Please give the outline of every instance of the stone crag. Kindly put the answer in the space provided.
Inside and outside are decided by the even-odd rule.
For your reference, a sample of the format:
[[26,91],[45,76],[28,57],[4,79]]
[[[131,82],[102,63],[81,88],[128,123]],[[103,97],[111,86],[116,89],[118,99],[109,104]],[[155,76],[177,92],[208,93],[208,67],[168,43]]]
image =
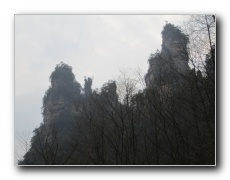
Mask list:
[[162,32],[162,49],[161,51],[157,51],[155,54],[151,54],[150,58],[149,59],[149,68],[147,73],[145,76],[146,87],[149,89],[158,86],[162,86],[175,84],[183,79],[183,76],[189,69],[188,63],[189,59],[188,55],[187,48],[188,39],[186,35],[181,32],[178,28],[171,24],[166,24]]
[[74,76],[72,72],[72,68],[66,64],[62,63],[56,67],[54,72],[50,75],[51,86],[46,93],[46,94],[43,99],[43,120],[45,125],[47,125],[55,121],[55,119],[59,118],[61,114],[65,113],[74,116],[76,113],[76,108],[75,106],[77,102],[80,98],[80,94],[81,88],[80,84],[76,81]]

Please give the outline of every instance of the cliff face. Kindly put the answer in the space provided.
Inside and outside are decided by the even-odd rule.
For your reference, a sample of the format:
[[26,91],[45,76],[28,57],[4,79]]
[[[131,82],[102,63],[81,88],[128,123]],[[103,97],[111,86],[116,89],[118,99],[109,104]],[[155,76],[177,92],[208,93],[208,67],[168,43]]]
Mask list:
[[162,32],[162,50],[158,51],[154,54],[152,54],[149,60],[149,67],[148,72],[145,77],[145,80],[147,88],[149,88],[157,86],[162,86],[172,84],[182,80],[183,75],[189,70],[188,62],[189,58],[188,57],[188,53],[186,47],[187,47],[188,39],[178,28],[171,24],[166,24]]
[[52,100],[50,97],[45,105],[45,106],[43,114],[44,119],[44,123],[48,125],[49,124],[52,122],[54,122],[54,120],[60,116],[60,114],[64,113],[68,113],[73,115],[77,112],[74,111],[76,111],[74,103],[69,101],[62,96],[61,96],[55,100]]
[[54,72],[51,74],[50,78],[51,82],[51,86],[46,93],[46,94],[43,99],[43,114],[44,124],[47,125],[53,122],[63,114],[75,115],[76,114],[76,110],[75,105],[77,100],[79,100],[80,94],[80,84],[76,82],[71,67],[63,63],[62,63],[56,67]]

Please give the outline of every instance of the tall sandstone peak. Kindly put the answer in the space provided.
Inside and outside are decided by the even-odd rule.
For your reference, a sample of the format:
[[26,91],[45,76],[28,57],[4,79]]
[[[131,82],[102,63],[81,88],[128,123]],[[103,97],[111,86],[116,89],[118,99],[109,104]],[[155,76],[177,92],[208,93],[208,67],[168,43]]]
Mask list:
[[79,99],[80,95],[80,88],[81,88],[80,84],[76,81],[73,73],[72,72],[72,68],[66,64],[61,62],[61,63],[57,65],[55,69],[52,73],[50,77],[51,85],[49,89],[47,91],[43,99],[43,110],[44,124],[49,124],[53,122],[63,114],[67,113],[69,114],[73,114],[76,112],[75,105],[76,101]]
[[189,69],[188,63],[189,59],[188,55],[187,48],[188,39],[186,35],[181,32],[178,28],[171,24],[166,24],[162,32],[162,49],[161,51],[157,51],[155,54],[151,54],[150,58],[149,59],[149,68],[147,73],[145,77],[145,80],[147,88],[150,88],[158,86],[172,85],[177,83],[181,81],[183,76]]

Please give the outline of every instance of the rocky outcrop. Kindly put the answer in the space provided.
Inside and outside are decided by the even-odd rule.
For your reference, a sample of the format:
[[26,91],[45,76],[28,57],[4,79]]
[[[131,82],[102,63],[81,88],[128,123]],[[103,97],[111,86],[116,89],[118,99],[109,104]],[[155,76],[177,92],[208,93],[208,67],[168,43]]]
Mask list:
[[76,111],[75,107],[74,102],[71,102],[61,96],[59,98],[55,100],[51,100],[51,98],[48,100],[45,106],[43,114],[45,124],[49,124],[55,120],[55,118],[59,117],[59,115],[65,112],[67,112],[74,115],[76,112]]
[[149,59],[149,67],[148,72],[145,77],[145,80],[147,88],[150,88],[158,86],[163,86],[171,84],[171,85],[183,80],[183,75],[189,70],[188,61],[189,60],[188,56],[187,47],[188,39],[185,34],[182,33],[178,28],[171,24],[166,24],[162,32],[162,49],[161,51],[157,51],[155,54],[151,54],[150,58]]
[[47,125],[55,121],[56,119],[61,117],[61,114],[75,115],[76,113],[76,108],[75,106],[80,96],[80,84],[76,81],[74,76],[72,72],[72,68],[66,64],[62,63],[58,65],[57,65],[54,72],[50,75],[51,86],[46,93],[46,94],[43,99],[43,120],[45,125]]

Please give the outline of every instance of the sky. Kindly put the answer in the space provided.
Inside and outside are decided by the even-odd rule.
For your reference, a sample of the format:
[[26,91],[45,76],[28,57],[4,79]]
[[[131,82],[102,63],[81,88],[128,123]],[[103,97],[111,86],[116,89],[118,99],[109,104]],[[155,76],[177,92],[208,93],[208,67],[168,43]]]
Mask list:
[[[71,66],[75,75],[77,81],[84,87],[84,77],[93,77],[93,88],[99,88],[108,81],[119,75],[119,70],[125,68],[133,68],[140,67],[145,74],[148,68],[148,59],[151,53],[154,53],[157,49],[161,50],[161,32],[166,22],[172,23],[179,26],[185,16],[169,15],[15,15],[15,111],[15,136],[18,134],[30,134],[30,138],[34,129],[39,126],[43,119],[41,114],[42,100],[46,90],[50,87],[49,77],[56,65],[62,61]],[[20,150],[19,157],[21,157],[24,152]],[[15,143],[17,143],[17,136]]]

